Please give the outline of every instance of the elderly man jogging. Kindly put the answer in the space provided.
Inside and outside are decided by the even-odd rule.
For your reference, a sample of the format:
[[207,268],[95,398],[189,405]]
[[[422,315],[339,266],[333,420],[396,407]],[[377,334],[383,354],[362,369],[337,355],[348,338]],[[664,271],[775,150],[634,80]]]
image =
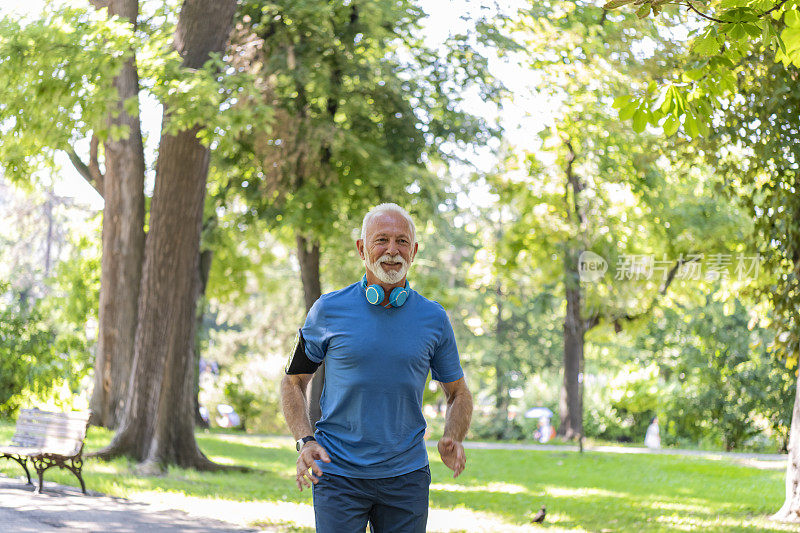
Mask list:
[[[464,379],[452,327],[442,306],[419,295],[409,284],[405,277],[418,249],[414,224],[409,214],[397,204],[380,204],[364,217],[361,236],[355,243],[367,270],[363,279],[345,288],[322,296],[310,310],[281,386],[283,411],[299,450],[296,481],[299,489],[312,486],[317,532],[363,532],[369,521],[372,532],[424,532],[427,520],[430,473],[423,437],[426,425],[422,412],[423,391],[429,370],[445,391],[448,403],[444,435],[437,445],[441,459],[457,476],[465,469],[466,457],[462,443],[471,421],[472,398]],[[325,360],[325,383],[320,403],[321,417],[313,431],[307,417],[304,392],[315,370]]]

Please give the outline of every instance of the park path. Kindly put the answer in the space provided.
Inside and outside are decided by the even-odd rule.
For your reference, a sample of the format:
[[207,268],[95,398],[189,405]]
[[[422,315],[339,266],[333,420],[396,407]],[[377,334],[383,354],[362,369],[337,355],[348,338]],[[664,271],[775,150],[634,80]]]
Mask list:
[[0,532],[7,533],[67,533],[104,532],[127,533],[173,533],[177,531],[188,533],[215,533],[232,532],[239,533],[256,531],[213,519],[193,517],[182,511],[161,508],[155,505],[108,496],[90,491],[88,495],[83,495],[79,489],[45,481],[44,493],[34,494],[32,486],[26,484],[23,479],[10,478],[0,475]]

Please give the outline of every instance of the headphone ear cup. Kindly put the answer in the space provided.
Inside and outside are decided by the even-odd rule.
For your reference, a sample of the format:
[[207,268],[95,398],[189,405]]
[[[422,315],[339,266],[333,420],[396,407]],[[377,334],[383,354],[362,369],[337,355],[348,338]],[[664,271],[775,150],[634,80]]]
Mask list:
[[379,305],[383,301],[384,297],[384,291],[380,285],[371,285],[367,287],[365,294],[368,302],[373,305]]
[[394,307],[401,307],[406,301],[408,297],[409,293],[407,287],[397,287],[393,289],[390,295],[390,304]]

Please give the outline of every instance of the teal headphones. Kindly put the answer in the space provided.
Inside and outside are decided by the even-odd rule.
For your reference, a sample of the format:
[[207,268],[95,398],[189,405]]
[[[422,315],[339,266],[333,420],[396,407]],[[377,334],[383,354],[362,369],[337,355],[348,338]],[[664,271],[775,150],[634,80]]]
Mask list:
[[[384,298],[385,294],[382,286],[375,284],[369,286],[365,274],[361,281],[361,286],[365,291],[365,295],[368,302],[373,305],[380,305]],[[410,293],[410,288],[407,280],[404,287],[397,287],[392,290],[389,297],[389,305],[392,307],[401,307],[407,300]]]

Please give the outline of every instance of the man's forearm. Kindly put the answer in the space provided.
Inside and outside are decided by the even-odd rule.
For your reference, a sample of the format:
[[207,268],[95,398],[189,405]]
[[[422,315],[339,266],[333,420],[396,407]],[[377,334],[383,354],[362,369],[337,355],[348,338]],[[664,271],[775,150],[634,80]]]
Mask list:
[[451,396],[448,400],[445,425],[443,437],[447,437],[460,442],[463,441],[470,426],[473,407],[472,396],[470,392],[465,390]]
[[281,390],[282,410],[288,426],[295,439],[299,439],[305,436],[313,435],[313,431],[307,415],[304,392],[302,384],[288,376],[283,379],[281,386]]

